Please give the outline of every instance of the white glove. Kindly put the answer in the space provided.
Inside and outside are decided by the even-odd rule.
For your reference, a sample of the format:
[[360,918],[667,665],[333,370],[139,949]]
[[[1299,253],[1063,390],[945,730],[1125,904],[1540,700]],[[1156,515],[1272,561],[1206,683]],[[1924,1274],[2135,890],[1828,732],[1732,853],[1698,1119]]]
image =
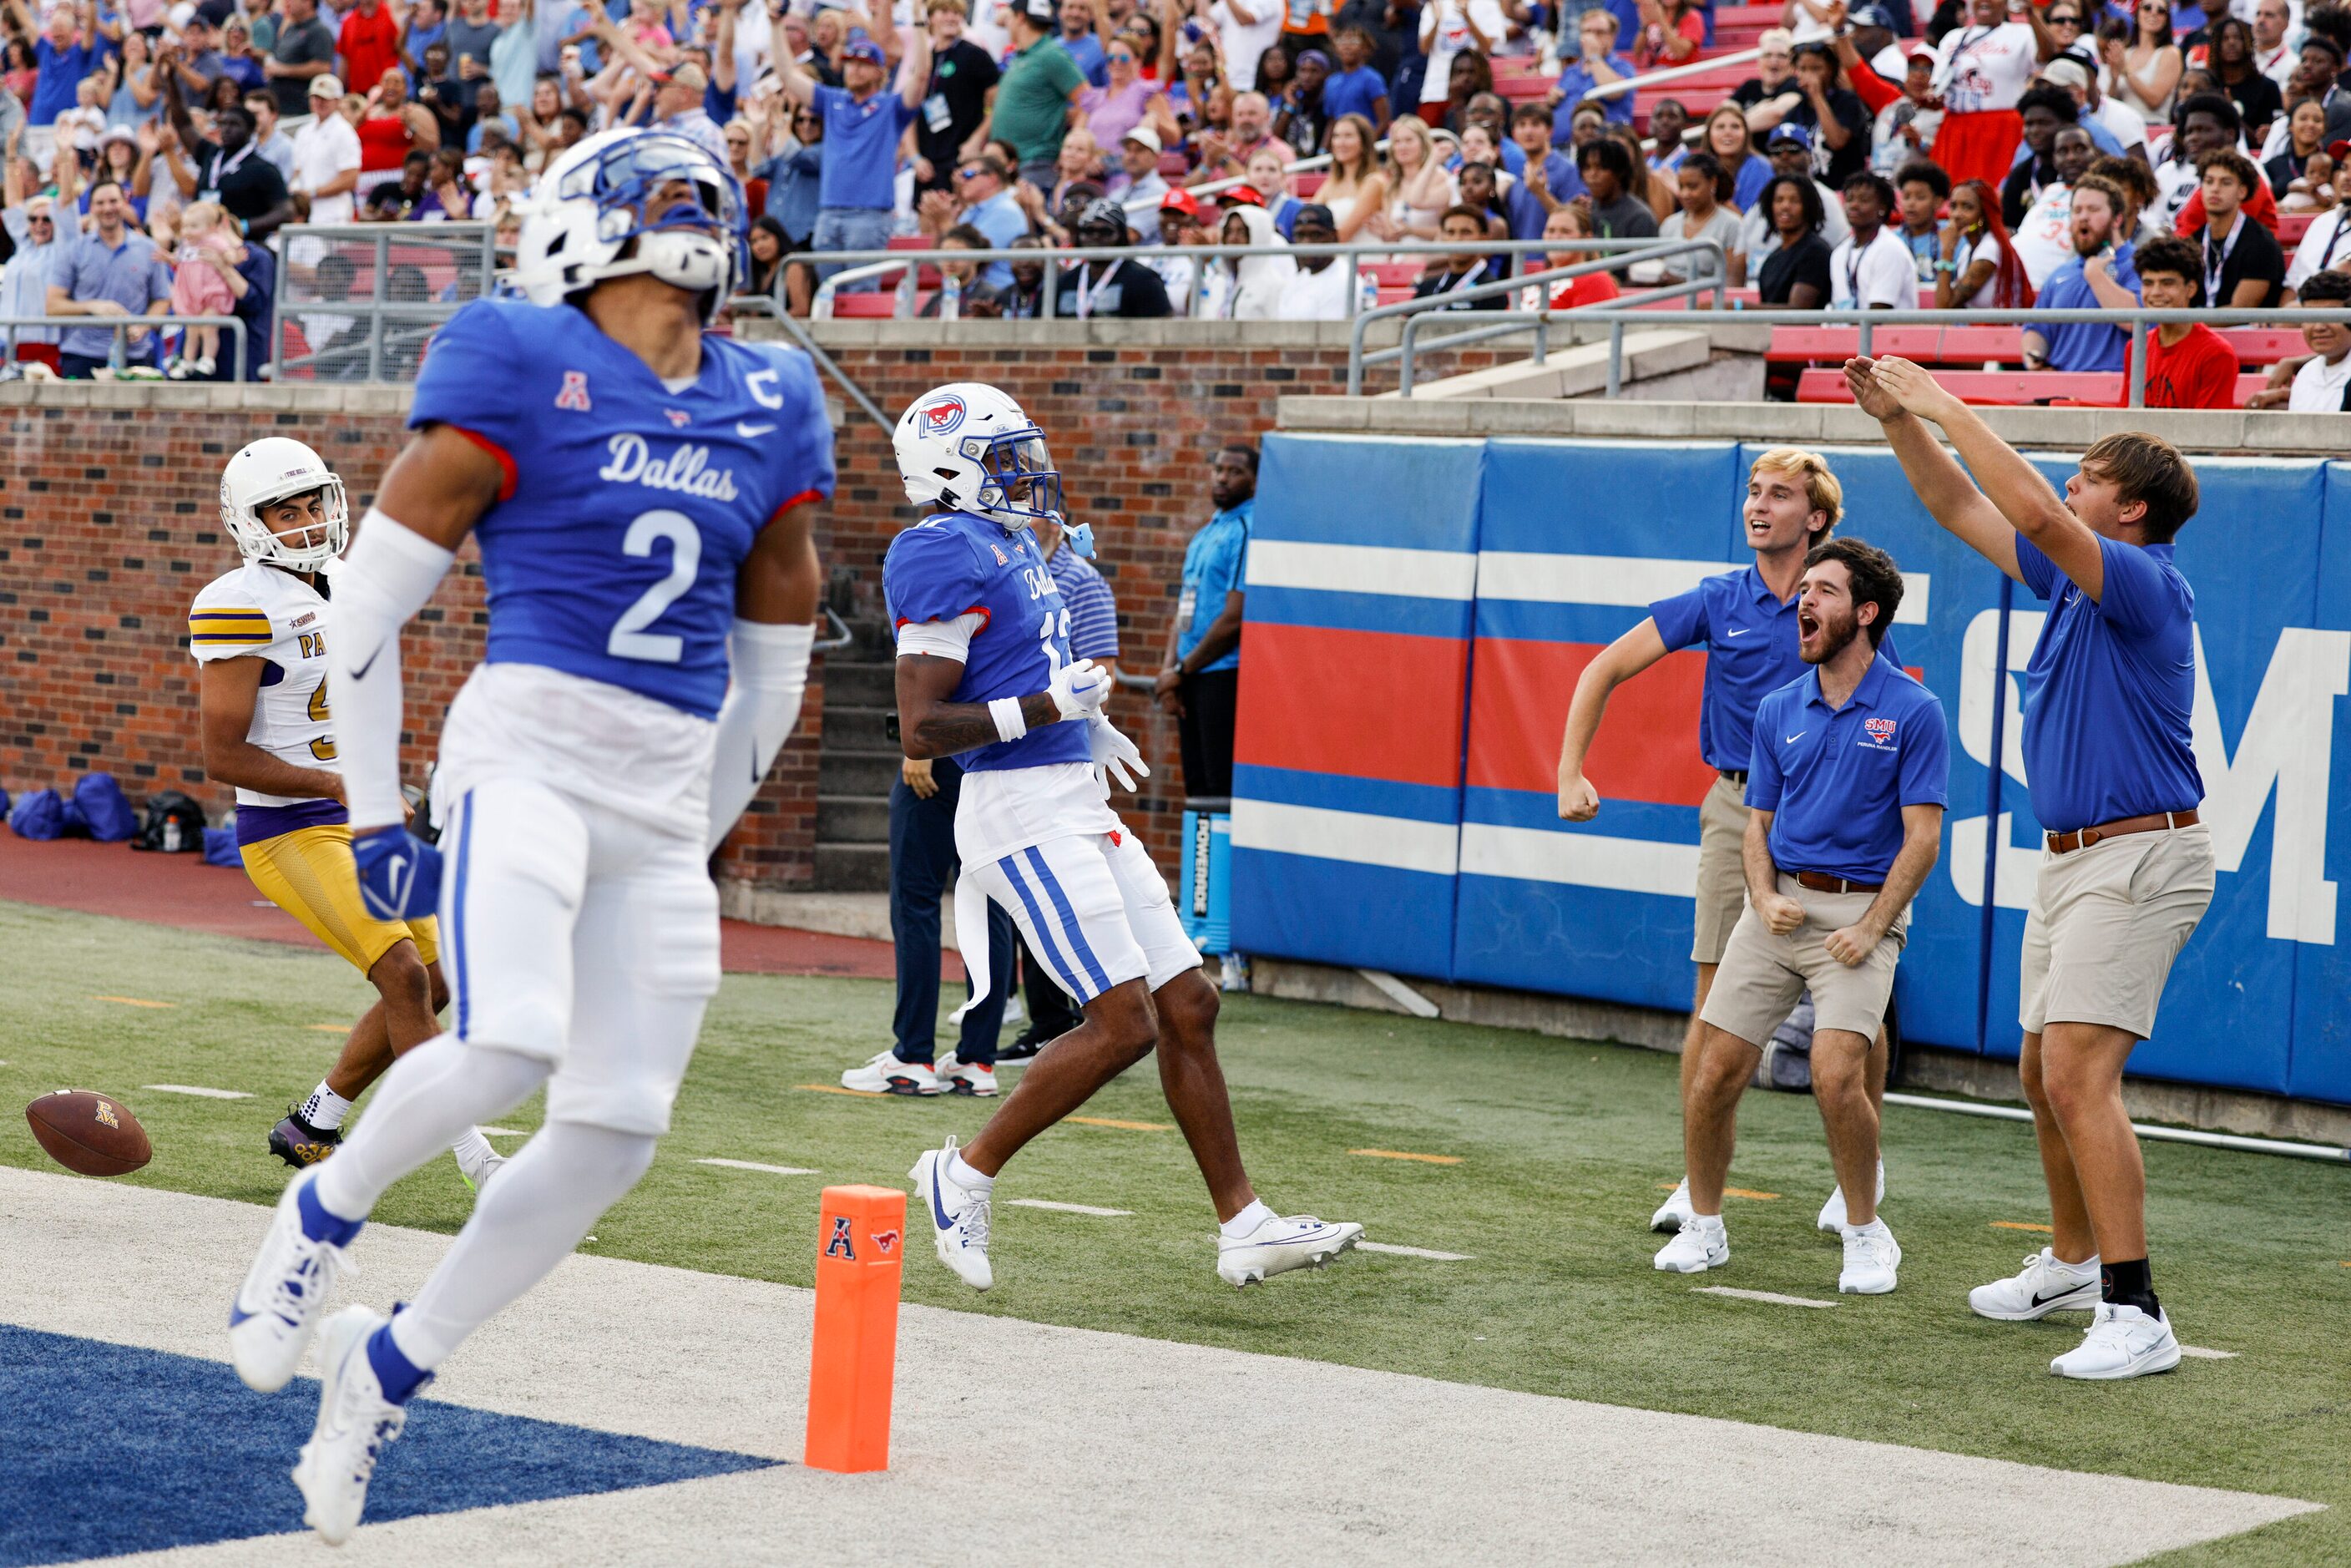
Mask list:
[[1139,793],[1138,779],[1149,777],[1150,770],[1135,744],[1104,718],[1095,715],[1088,722],[1088,735],[1092,761],[1106,789],[1113,778],[1128,793]]
[[1080,659],[1055,670],[1048,689],[1062,720],[1097,716],[1111,692],[1111,682],[1106,673],[1092,659]]

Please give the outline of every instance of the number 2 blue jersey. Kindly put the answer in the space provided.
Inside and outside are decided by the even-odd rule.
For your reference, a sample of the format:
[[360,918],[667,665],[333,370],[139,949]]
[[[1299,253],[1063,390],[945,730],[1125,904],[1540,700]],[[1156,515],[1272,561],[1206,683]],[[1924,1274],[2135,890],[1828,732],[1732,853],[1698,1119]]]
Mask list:
[[[938,513],[896,536],[884,560],[884,595],[894,630],[911,623],[950,622],[967,613],[977,613],[983,622],[972,636],[962,678],[949,701],[982,704],[1002,697],[1025,697],[1046,690],[1057,670],[1069,663],[1069,613],[1030,532],[965,513]],[[993,743],[956,758],[966,771],[1013,769],[1091,760],[1085,725],[1061,722],[1038,727],[1017,741]]]
[[737,573],[759,530],[791,505],[831,496],[835,481],[832,436],[815,375],[804,355],[706,335],[695,382],[673,392],[643,361],[572,307],[485,299],[467,304],[433,338],[417,382],[409,425],[449,424],[496,457],[505,475],[498,500],[476,525],[490,610],[486,662],[538,664],[627,689],[709,719],[725,698]]

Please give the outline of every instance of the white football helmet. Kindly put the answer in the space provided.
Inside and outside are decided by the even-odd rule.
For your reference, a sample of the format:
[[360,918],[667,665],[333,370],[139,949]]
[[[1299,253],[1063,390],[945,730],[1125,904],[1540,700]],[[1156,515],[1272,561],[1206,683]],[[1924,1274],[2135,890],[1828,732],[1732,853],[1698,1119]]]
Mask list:
[[[747,274],[746,197],[733,173],[695,142],[678,133],[627,126],[589,136],[549,164],[520,207],[524,214],[511,283],[536,304],[555,305],[604,279],[643,273],[701,296],[701,319],[708,326],[739,278]],[[695,200],[673,205],[649,225],[643,212],[657,192],[678,181],[692,187]]]
[[[342,482],[310,446],[287,436],[266,436],[246,444],[231,457],[224,469],[220,487],[220,510],[223,522],[246,560],[265,562],[303,571],[318,570],[340,555],[349,538],[348,502]],[[322,524],[304,531],[302,544],[273,532],[262,511],[267,505],[314,491],[321,492]]]
[[986,517],[1009,528],[1028,527],[1062,511],[1061,476],[1052,465],[1043,432],[1005,392],[983,383],[964,382],[940,386],[916,399],[903,414],[893,433],[893,445],[908,500],[916,505],[937,505]]

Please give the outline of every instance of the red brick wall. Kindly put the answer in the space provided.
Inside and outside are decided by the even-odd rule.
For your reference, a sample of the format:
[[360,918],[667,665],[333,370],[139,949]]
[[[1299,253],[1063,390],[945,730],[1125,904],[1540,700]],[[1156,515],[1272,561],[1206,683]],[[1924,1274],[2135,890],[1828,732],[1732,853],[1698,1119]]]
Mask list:
[[[217,517],[217,471],[238,444],[271,430],[309,442],[345,476],[358,517],[400,444],[404,397],[392,389],[252,389],[238,403],[211,388],[29,387],[0,387],[8,456],[0,465],[0,788],[68,787],[81,770],[114,771],[136,803],[159,788],[183,788],[217,815],[233,795],[204,782],[199,758],[196,668],[185,651],[185,610],[197,589],[237,561]],[[829,342],[846,371],[892,416],[932,384],[985,379],[1008,390],[1050,431],[1075,516],[1096,526],[1100,562],[1120,601],[1124,666],[1152,672],[1165,649],[1185,544],[1208,515],[1206,465],[1217,444],[1265,432],[1280,395],[1343,390],[1344,345],[1131,345],[875,347],[873,342]],[[908,517],[887,440],[852,402],[841,433],[839,496],[818,534],[826,566],[851,569],[859,613],[879,618],[881,554]],[[724,852],[722,872],[787,888],[810,879],[822,694],[820,660],[798,737]],[[445,706],[480,653],[480,583],[470,548],[408,639],[410,777],[420,781]],[[1173,868],[1182,789],[1174,723],[1124,693],[1113,710],[1147,752],[1154,771],[1141,801],[1124,808],[1165,865]],[[1472,368],[1494,357],[1474,350],[1438,369]]]

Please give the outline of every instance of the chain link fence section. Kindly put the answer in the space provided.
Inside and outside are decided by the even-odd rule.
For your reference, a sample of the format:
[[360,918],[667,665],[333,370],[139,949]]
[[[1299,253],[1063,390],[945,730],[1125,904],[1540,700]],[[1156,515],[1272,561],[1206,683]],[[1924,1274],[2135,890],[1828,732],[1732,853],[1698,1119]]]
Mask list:
[[464,304],[491,292],[496,259],[493,225],[478,223],[387,223],[286,226],[274,239],[282,283],[275,308],[274,377],[277,382],[410,382],[415,380],[430,338]]

